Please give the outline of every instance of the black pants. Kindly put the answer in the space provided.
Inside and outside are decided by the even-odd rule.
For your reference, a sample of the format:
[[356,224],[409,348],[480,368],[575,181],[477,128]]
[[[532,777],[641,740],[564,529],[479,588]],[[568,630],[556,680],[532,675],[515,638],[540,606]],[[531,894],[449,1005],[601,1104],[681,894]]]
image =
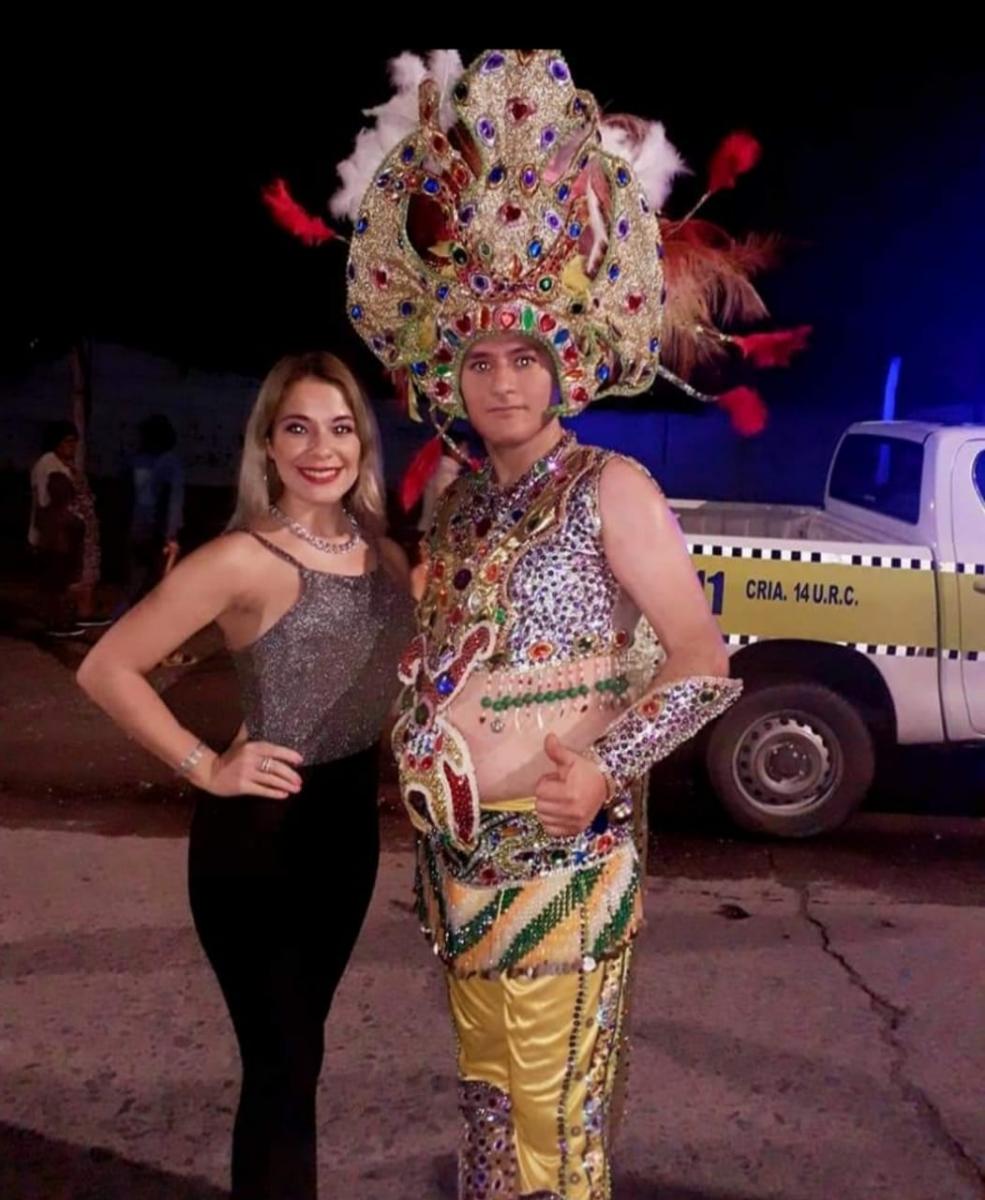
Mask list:
[[315,1094],[324,1052],[324,1022],[368,908],[378,867],[377,752],[375,748],[348,758],[303,769],[304,790],[284,802],[251,797],[202,797],[193,817],[189,850],[189,886],[192,912],[199,937],[224,993],[239,1045],[243,1074],[233,1139],[232,1186],[233,1200],[313,1200],[317,1195]]

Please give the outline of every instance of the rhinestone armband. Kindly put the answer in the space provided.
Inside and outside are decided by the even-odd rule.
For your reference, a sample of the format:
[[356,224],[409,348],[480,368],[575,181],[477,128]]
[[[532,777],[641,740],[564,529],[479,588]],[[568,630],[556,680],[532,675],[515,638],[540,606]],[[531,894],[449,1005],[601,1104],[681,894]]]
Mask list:
[[611,798],[623,791],[629,784],[694,735],[709,721],[723,713],[740,695],[743,686],[740,680],[717,677],[690,677],[653,689],[640,699],[593,744],[588,755],[606,777]]

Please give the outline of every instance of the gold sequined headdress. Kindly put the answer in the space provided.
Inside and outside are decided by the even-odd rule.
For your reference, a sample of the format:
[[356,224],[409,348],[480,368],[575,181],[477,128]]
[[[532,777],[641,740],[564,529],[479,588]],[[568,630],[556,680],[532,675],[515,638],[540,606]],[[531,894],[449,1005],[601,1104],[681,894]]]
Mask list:
[[592,95],[576,90],[564,58],[551,51],[493,51],[484,55],[455,82],[451,98],[456,121],[447,132],[442,128],[439,86],[429,77],[420,84],[420,124],[392,149],[376,171],[356,213],[348,269],[348,314],[358,332],[387,367],[409,369],[418,388],[444,413],[464,414],[457,378],[462,356],[473,340],[492,333],[520,332],[543,343],[555,360],[565,413],[578,412],[599,394],[634,394],[652,386],[658,361],[665,297],[659,222],[629,164],[606,152],[601,143],[598,107]]
[[[593,95],[576,88],[566,61],[557,50],[492,50],[464,70],[455,51],[434,52],[427,64],[407,53],[390,64],[397,94],[367,114],[374,123],[360,132],[353,155],[338,167],[343,186],[332,201],[332,212],[353,222],[348,268],[348,314],[354,326],[381,362],[429,400],[440,429],[465,412],[458,383],[461,361],[472,342],[491,334],[517,331],[542,343],[556,364],[561,415],[577,413],[598,396],[640,394],[661,377],[671,379],[697,399],[711,400],[682,379],[696,363],[737,350],[759,365],[778,365],[803,346],[808,330],[740,338],[717,329],[716,319],[757,320],[766,311],[749,278],[774,255],[771,239],[736,240],[703,220],[672,221],[661,214],[675,176],[686,170],[659,123],[602,114]],[[758,157],[758,145],[744,134],[726,141],[712,166],[708,192],[730,186]],[[333,236],[325,224],[296,208],[279,182],[266,198],[283,223],[312,242]],[[762,402],[748,388],[720,397],[742,433],[761,425]]]

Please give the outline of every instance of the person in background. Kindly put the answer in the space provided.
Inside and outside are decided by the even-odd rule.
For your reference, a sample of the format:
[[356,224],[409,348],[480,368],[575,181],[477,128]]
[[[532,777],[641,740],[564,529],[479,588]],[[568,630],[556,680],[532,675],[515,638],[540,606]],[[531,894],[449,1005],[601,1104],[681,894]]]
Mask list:
[[[461,474],[463,467],[459,458],[455,456],[450,447],[445,444],[442,447],[442,456],[437,467],[425,486],[421,504],[421,512],[416,525],[420,539],[424,539],[430,531],[440,499],[451,485]],[[424,561],[420,559],[411,571],[411,588],[414,596],[417,600],[423,595],[427,576],[427,567]]]
[[28,541],[39,553],[43,592],[47,598],[47,632],[53,636],[79,636],[87,629],[109,624],[109,618],[96,614],[94,608],[94,592],[100,576],[101,561],[99,527],[93,495],[84,471],[78,463],[80,442],[77,428],[69,421],[57,421],[48,426],[44,440],[45,452],[31,471],[32,505]]
[[31,471],[32,502],[28,541],[36,557],[41,594],[41,609],[47,635],[57,637],[74,637],[83,635],[84,630],[76,619],[76,607],[72,589],[82,574],[83,524],[73,510],[76,494],[73,478],[73,466],[78,447],[78,434],[74,425],[64,420],[51,424],[45,432],[43,453]]
[[142,421],[139,427],[139,449],[133,461],[131,477],[133,500],[130,534],[130,555],[125,597],[126,607],[131,607],[151,591],[176,561],[179,550],[178,536],[184,521],[184,475],[181,461],[176,451],[176,433],[170,420],[162,414],[155,414]]

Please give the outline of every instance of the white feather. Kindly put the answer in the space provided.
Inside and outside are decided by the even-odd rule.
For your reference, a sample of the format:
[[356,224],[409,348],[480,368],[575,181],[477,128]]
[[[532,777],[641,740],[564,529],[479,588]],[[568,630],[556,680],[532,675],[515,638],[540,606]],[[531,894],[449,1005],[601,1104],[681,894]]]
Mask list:
[[376,110],[376,127],[375,132],[385,154],[394,148],[416,128],[419,122],[417,92],[401,94],[381,109]]
[[616,125],[607,124],[603,121],[601,130],[603,150],[629,163],[643,187],[648,200],[655,211],[662,211],[678,175],[689,173],[689,169],[679,153],[669,140],[662,122],[648,122],[643,139],[637,143],[625,130]]
[[373,123],[358,133],[352,155],[336,167],[342,185],[331,197],[329,209],[336,218],[356,219],[362,199],[382,162],[419,124],[418,89],[425,78],[433,78],[438,86],[441,100],[439,123],[447,131],[455,121],[450,94],[463,71],[461,59],[456,50],[432,51],[427,65],[413,53],[405,52],[389,62],[389,75],[396,92],[384,103],[363,112]]
[[427,75],[427,69],[422,59],[410,52],[404,52],[388,63],[388,71],[392,85],[399,91],[416,90]]
[[465,71],[459,52],[452,50],[435,50],[428,57],[428,73],[438,87],[440,99],[439,120],[442,129],[447,132],[455,122],[456,116],[452,103],[452,94],[454,87]]
[[353,154],[338,165],[337,170],[342,185],[333,195],[330,202],[330,210],[336,218],[346,218],[355,221],[361,202],[368,186],[385,155],[376,130],[363,129],[358,133]]

